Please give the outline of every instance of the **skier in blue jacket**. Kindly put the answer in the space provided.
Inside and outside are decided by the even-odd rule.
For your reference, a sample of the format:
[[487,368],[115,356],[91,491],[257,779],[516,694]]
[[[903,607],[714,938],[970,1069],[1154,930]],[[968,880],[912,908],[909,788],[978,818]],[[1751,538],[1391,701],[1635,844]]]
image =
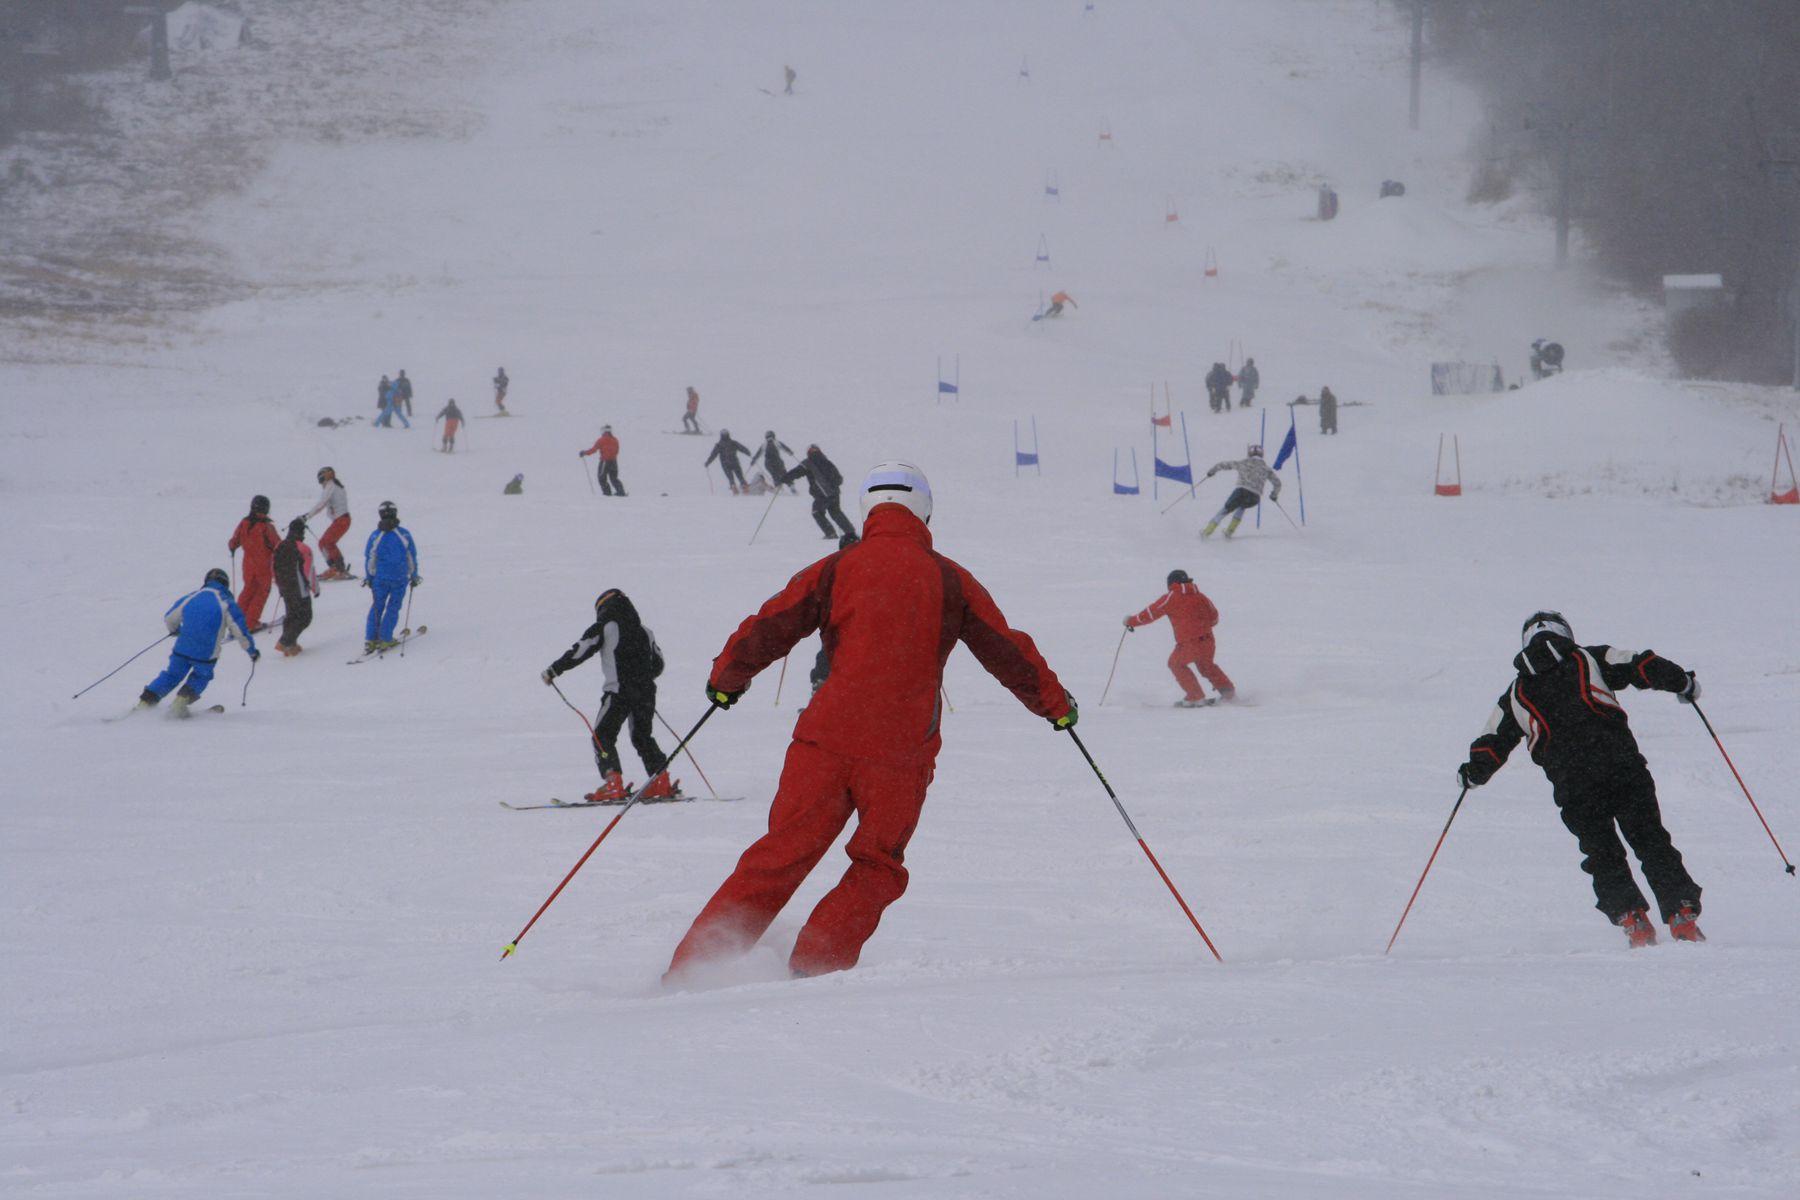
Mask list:
[[137,706],[139,710],[152,708],[170,691],[180,686],[171,710],[179,717],[188,717],[190,705],[202,694],[212,678],[219,654],[227,637],[240,642],[253,662],[260,657],[240,608],[230,594],[230,578],[223,569],[213,568],[204,577],[203,587],[178,599],[165,613],[165,625],[177,639],[166,668],[142,692]]
[[420,583],[416,545],[410,532],[399,524],[397,508],[392,501],[383,501],[378,509],[379,520],[365,547],[365,585],[374,593],[366,624],[365,654],[392,648],[398,644],[393,637],[409,585],[416,588]]

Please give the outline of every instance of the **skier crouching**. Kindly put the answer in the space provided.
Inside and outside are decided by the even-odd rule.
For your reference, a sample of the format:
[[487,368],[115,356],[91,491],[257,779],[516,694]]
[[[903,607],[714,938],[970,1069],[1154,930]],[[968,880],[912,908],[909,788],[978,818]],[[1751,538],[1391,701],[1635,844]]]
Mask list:
[[1239,481],[1222,507],[1202,529],[1201,538],[1209,537],[1216,531],[1220,522],[1229,514],[1232,518],[1225,531],[1226,538],[1233,536],[1241,523],[1243,513],[1260,505],[1264,483],[1271,485],[1270,500],[1277,501],[1282,485],[1280,477],[1264,462],[1262,445],[1252,444],[1247,447],[1246,458],[1222,461],[1207,470],[1203,478],[1209,478],[1223,470],[1235,470]]
[[1620,835],[1633,848],[1673,938],[1688,941],[1704,941],[1697,924],[1701,890],[1688,873],[1661,819],[1654,783],[1614,690],[1626,686],[1673,692],[1689,704],[1700,695],[1694,674],[1648,650],[1635,653],[1603,645],[1581,646],[1574,641],[1569,623],[1556,611],[1534,613],[1522,628],[1523,649],[1513,660],[1517,673],[1458,773],[1464,787],[1481,787],[1502,766],[1521,739],[1527,740],[1530,755],[1549,779],[1564,824],[1576,837],[1597,898],[1596,908],[1626,931],[1632,948],[1656,944],[1655,930],[1648,918],[1646,900],[1631,875]]
[[814,975],[853,967],[884,912],[906,889],[905,849],[916,827],[939,747],[939,692],[944,661],[958,640],[1031,711],[1064,729],[1076,724],[1077,708],[1027,635],[1012,629],[980,583],[965,569],[934,551],[927,524],[932,512],[931,492],[922,471],[892,461],[873,468],[862,485],[863,537],[803,570],[734,632],[714,662],[706,694],[717,707],[732,706],[756,675],[817,629],[830,660],[828,676],[798,719],[769,815],[768,832],[744,852],[732,874],[706,904],[674,953],[665,981],[676,982],[695,964],[751,949],[854,815],[858,823],[845,848],[851,863],[839,883],[819,901],[799,934],[788,962],[794,976]]
[[188,717],[191,704],[200,697],[213,677],[220,650],[228,637],[240,643],[253,662],[260,658],[242,612],[229,594],[230,578],[224,570],[215,567],[206,573],[202,588],[181,597],[165,612],[165,626],[177,639],[166,668],[144,688],[134,711],[153,708],[168,692],[180,686],[171,710],[179,717]]
[[650,629],[644,626],[632,602],[618,589],[607,589],[595,601],[595,621],[569,649],[540,674],[545,685],[552,685],[557,677],[599,654],[604,672],[601,707],[593,728],[595,759],[602,781],[600,787],[584,797],[590,804],[624,801],[631,793],[623,781],[617,742],[621,728],[629,721],[631,741],[650,779],[638,795],[641,800],[672,799],[678,794],[678,784],[670,781],[665,770],[668,761],[655,740],[653,725],[656,709],[656,679],[663,670],[663,660]]
[[1174,569],[1167,577],[1167,591],[1138,613],[1123,620],[1129,632],[1168,616],[1177,642],[1166,664],[1182,689],[1183,697],[1176,705],[1183,707],[1200,707],[1212,703],[1194,673],[1195,669],[1218,690],[1219,700],[1230,701],[1235,698],[1235,688],[1229,677],[1214,664],[1215,642],[1213,630],[1219,619],[1218,610],[1193,582],[1184,569]]

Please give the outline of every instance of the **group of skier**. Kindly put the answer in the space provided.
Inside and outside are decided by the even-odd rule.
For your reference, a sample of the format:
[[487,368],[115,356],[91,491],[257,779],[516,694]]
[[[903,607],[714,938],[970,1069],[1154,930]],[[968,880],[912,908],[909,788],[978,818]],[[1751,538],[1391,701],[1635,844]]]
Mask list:
[[1235,375],[1223,362],[1215,361],[1204,380],[1211,411],[1215,413],[1229,412],[1232,407],[1230,392],[1231,387],[1235,382],[1240,388],[1239,408],[1250,407],[1260,386],[1260,373],[1253,358],[1246,358],[1243,365]]

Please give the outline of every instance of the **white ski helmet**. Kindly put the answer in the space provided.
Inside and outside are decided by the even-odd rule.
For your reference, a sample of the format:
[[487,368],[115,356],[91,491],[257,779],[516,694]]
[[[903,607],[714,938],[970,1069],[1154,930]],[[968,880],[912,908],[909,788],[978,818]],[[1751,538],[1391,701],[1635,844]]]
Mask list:
[[865,519],[875,506],[885,503],[898,503],[928,524],[932,513],[932,496],[929,484],[922,471],[916,466],[901,461],[887,461],[874,466],[866,475],[860,490],[860,510]]

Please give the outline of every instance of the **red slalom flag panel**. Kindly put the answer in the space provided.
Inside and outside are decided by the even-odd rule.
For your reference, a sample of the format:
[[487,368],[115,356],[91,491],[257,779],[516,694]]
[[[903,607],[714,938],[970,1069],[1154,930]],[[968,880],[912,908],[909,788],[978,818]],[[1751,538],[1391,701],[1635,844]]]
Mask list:
[[1446,482],[1442,474],[1442,452],[1445,435],[1440,434],[1435,477],[1435,494],[1439,496],[1462,496],[1462,483],[1460,467],[1460,455],[1459,438],[1452,436],[1453,456],[1455,471],[1454,482]]

